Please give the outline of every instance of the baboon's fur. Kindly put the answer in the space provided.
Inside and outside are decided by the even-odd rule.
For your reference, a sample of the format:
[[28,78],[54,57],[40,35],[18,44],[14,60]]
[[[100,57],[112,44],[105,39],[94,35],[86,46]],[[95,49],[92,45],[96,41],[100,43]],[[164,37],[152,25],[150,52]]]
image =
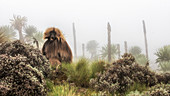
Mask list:
[[[61,64],[61,62],[66,62],[71,63],[72,61],[72,53],[71,49],[65,39],[61,31],[57,28],[51,27],[53,28],[48,28],[44,33],[44,39],[48,39],[47,40],[44,44],[42,50],[42,52],[49,60],[52,66],[56,65],[57,64]],[[53,32],[51,31],[56,32],[55,37],[57,37],[53,40],[50,40],[50,32]]]
[[58,38],[58,40],[61,38],[65,40],[65,39],[61,31],[57,28],[52,27],[47,29],[46,30],[44,33],[44,37],[42,38],[47,39],[49,39],[47,38],[51,35],[48,33],[54,30],[57,34],[56,33],[56,38]]

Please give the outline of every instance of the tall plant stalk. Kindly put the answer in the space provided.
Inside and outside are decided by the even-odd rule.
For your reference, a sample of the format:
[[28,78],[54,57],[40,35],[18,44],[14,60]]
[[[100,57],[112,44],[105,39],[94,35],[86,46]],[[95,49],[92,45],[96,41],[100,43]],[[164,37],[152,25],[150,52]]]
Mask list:
[[125,51],[125,53],[128,53],[128,51],[127,48],[128,50],[127,45],[127,41],[124,41]]
[[73,32],[74,44],[74,53],[76,59],[77,57],[77,52],[76,39],[76,35],[75,24],[73,22]]
[[144,34],[145,46],[146,54],[146,58],[149,59],[148,56],[148,46],[146,33],[145,21],[143,19],[142,23],[143,21],[143,28]]
[[117,44],[118,56],[119,60],[120,58],[120,44]]
[[85,57],[85,47],[84,42],[82,45],[83,57]]
[[109,21],[107,26],[108,32],[108,62],[111,62],[111,27],[109,23]]

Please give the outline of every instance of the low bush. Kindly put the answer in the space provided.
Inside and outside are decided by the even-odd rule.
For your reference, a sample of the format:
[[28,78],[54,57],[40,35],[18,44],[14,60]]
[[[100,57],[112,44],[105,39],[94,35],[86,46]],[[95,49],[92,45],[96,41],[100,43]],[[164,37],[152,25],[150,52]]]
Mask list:
[[135,57],[135,61],[139,64],[143,66],[147,66],[146,65],[148,61],[148,60],[144,54],[141,54],[133,56]]
[[75,87],[69,86],[69,84],[64,84],[62,85],[53,86],[52,88],[52,91],[48,93],[48,96],[81,96],[77,94],[76,95],[77,88]]
[[170,61],[163,61],[158,63],[160,64],[157,66],[159,66],[161,71],[166,72],[170,71]]
[[142,96],[142,93],[136,90],[135,91],[131,91],[128,95],[127,93],[126,96]]
[[[134,93],[132,92],[137,93],[142,93],[144,91],[148,90],[149,87],[146,87],[146,84],[142,84],[137,82],[134,82],[133,85],[130,86],[127,90],[125,94]],[[135,94],[135,96],[136,96],[136,95]]]
[[41,53],[38,49],[34,49],[34,48],[26,44],[23,44],[19,41],[16,41],[12,42],[6,42],[0,45],[0,83],[1,89],[3,89],[5,93],[0,93],[1,96],[28,96],[32,95],[41,96],[45,96],[47,93],[45,86],[46,86],[45,80],[44,78],[48,76],[48,72],[50,71],[50,65],[48,61]]
[[144,92],[142,93],[145,93],[141,96],[170,96],[170,84],[158,84],[154,86],[149,89],[148,91]]
[[52,87],[52,90],[48,92],[48,95],[46,96],[112,96],[112,95],[106,92],[100,92],[102,91],[98,92],[94,91],[93,90],[80,87],[77,87],[73,85],[66,83],[61,84],[63,85],[54,85],[50,86],[50,90]]
[[[40,50],[36,49],[32,46],[28,45],[30,44],[25,44],[21,43],[19,40],[12,42],[6,42],[1,44],[0,47],[0,55],[6,55],[8,57],[14,58],[15,60],[16,56],[19,56],[25,59],[25,61],[23,61],[28,63],[33,67],[37,69],[42,72],[45,77],[47,77],[47,75],[48,75],[50,71],[50,67],[49,62],[43,54],[41,54]],[[17,63],[20,61],[16,62],[18,61],[15,62]]]
[[170,73],[160,73],[162,74],[157,74],[156,76],[158,80],[159,83],[170,84]]
[[130,54],[124,54],[121,59],[118,60],[108,67],[105,72],[98,74],[98,75],[95,79],[91,79],[90,82],[91,87],[99,91],[108,91],[113,94],[118,93],[116,92],[123,94],[127,91],[130,87],[131,86],[137,82],[141,84],[144,84],[147,88],[147,86],[149,87],[154,85],[158,83],[155,73],[151,71],[146,67],[141,66],[139,65],[135,62],[135,58]]
[[88,68],[89,64],[88,61],[85,59],[80,59],[77,63],[69,64],[62,64],[62,71],[67,75],[68,79],[69,82],[73,82],[74,83],[78,86],[84,87],[88,87],[89,85],[90,78],[91,74],[89,67]]
[[97,77],[96,76],[96,74],[100,72],[103,73],[103,72],[105,68],[105,63],[106,65],[105,61],[96,61],[92,62],[92,63],[90,67],[91,71],[91,78]]
[[81,58],[83,59],[81,59],[76,63],[68,64],[64,64],[63,62],[62,66],[62,70],[61,71],[65,73],[63,74],[66,74],[68,78],[67,80],[70,82],[72,82],[76,84],[78,86],[85,87],[89,87],[89,82],[91,78],[94,78],[96,73],[103,72],[105,67],[105,62],[103,61],[96,61],[92,62],[92,64],[89,63],[87,59]]

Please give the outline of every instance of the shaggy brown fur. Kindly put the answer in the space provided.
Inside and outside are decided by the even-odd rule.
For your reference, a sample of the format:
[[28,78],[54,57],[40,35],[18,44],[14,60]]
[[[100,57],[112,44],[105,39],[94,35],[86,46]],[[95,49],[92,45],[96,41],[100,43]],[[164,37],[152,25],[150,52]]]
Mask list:
[[[57,64],[61,64],[61,62],[66,62],[71,63],[72,61],[72,53],[71,49],[65,39],[61,31],[57,28],[51,27],[53,28],[48,28],[44,33],[44,39],[48,39],[44,44],[42,50],[42,52],[49,60],[52,66],[55,66]],[[53,39],[51,39],[52,34],[53,35],[55,35],[55,38]]]
[[42,38],[47,39],[48,39],[50,35],[49,33],[52,31],[55,31],[56,33],[56,38],[59,38],[57,39],[61,38],[65,40],[65,39],[61,31],[57,28],[52,27],[47,29],[46,30],[44,33],[44,37]]

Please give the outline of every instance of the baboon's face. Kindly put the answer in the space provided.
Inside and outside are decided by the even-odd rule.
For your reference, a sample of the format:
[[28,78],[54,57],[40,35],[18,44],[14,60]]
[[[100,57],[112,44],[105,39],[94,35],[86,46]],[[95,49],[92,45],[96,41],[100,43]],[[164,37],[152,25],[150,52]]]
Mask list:
[[61,31],[59,29],[55,28],[48,28],[44,33],[44,39],[49,39],[47,40],[52,41],[57,40],[57,41],[61,39],[62,36],[63,38]]
[[56,39],[56,36],[57,34],[54,30],[50,32],[50,36],[49,37],[50,41],[52,41]]

